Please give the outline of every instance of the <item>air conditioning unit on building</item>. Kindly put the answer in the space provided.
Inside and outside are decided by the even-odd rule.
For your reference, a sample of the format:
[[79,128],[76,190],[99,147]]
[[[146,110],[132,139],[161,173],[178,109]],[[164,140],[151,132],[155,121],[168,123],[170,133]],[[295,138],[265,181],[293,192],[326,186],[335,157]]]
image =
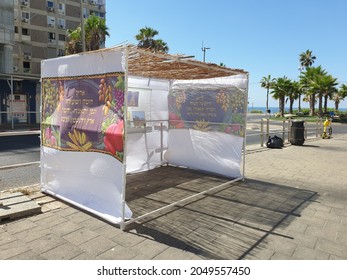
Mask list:
[[91,0],[88,2],[92,5],[96,5],[96,1],[95,0]]
[[26,0],[21,0],[21,5],[27,6],[28,5],[28,1]]
[[48,39],[48,42],[53,43],[55,43],[55,39]]
[[54,27],[54,24],[50,23],[49,22],[48,27]]
[[22,18],[22,22],[28,23],[29,21],[30,20],[26,18]]
[[18,72],[18,66],[13,66],[13,70],[14,72]]
[[47,10],[51,12],[54,12],[54,7],[47,7]]
[[23,68],[23,72],[27,73],[28,72],[30,71],[30,68]]
[[61,25],[57,26],[60,28],[58,29],[65,29],[64,25],[59,24]]
[[24,59],[27,60],[31,60],[31,55],[24,55]]

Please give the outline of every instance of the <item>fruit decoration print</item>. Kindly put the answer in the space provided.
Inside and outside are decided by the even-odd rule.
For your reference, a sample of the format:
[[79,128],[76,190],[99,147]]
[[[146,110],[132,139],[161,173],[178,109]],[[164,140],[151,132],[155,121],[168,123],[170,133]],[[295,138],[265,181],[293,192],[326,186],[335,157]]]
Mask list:
[[60,150],[84,152],[99,152],[108,154],[123,162],[124,148],[124,73],[109,73],[101,75],[57,78],[42,78],[42,145]]
[[182,84],[172,88],[168,96],[169,112],[169,122],[171,128],[188,128],[198,130],[205,132],[210,131],[218,131],[229,134],[233,134],[239,136],[244,137],[245,133],[244,129],[245,125],[247,106],[246,92],[238,88],[232,86],[208,85],[197,85]]

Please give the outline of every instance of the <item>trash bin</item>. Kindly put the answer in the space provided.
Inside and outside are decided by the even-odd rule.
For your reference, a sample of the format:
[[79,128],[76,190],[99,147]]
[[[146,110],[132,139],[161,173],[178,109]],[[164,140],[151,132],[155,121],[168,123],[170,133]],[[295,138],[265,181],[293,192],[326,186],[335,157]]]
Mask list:
[[304,121],[299,121],[295,120],[297,121],[292,121],[290,133],[290,138],[289,140],[292,145],[303,145],[304,141],[305,141],[304,134]]

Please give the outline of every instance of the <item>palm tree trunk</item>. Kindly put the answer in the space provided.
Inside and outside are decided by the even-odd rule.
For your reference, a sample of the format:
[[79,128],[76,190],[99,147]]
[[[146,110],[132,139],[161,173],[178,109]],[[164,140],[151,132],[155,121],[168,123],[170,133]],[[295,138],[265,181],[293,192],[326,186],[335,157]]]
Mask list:
[[339,102],[341,102],[337,99],[336,101],[335,99],[335,111],[338,111],[339,106]]
[[310,116],[313,116],[315,112],[315,94],[311,94],[309,97],[310,112]]
[[280,99],[279,97],[279,109],[281,117],[284,117],[284,109],[285,101],[285,97],[281,97]]
[[293,114],[293,109],[294,99],[291,98],[290,100],[290,104],[289,113],[292,114]]
[[266,106],[266,111],[267,113],[269,108],[268,105],[269,93],[269,89],[267,89],[267,93]]
[[299,94],[298,108],[298,112],[301,112],[301,94]]
[[322,108],[323,98],[322,94],[319,94],[318,101],[319,101],[318,108],[318,112],[321,117],[323,112]]
[[327,113],[327,107],[328,99],[328,95],[324,95],[324,113]]

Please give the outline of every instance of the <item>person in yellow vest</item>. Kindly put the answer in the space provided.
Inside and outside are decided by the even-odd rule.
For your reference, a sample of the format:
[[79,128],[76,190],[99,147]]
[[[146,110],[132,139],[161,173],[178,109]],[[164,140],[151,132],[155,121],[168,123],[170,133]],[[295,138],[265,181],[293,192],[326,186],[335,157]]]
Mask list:
[[323,124],[324,127],[323,130],[322,138],[325,139],[327,139],[331,137],[332,131],[331,124],[332,120],[331,119],[327,117]]

